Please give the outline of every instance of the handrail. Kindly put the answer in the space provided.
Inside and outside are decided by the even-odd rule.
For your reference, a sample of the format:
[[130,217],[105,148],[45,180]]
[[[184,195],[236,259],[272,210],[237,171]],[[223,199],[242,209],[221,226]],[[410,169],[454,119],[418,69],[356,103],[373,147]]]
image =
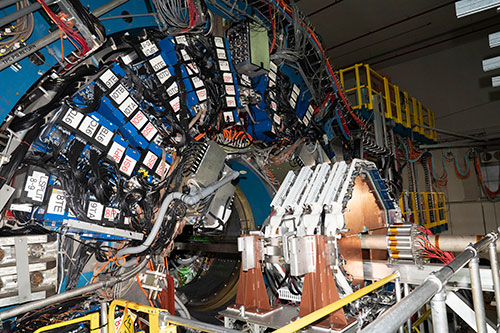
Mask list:
[[40,333],[42,332],[54,330],[54,329],[71,325],[77,323],[89,322],[89,327],[90,331],[98,331],[100,322],[99,321],[100,316],[98,312],[94,312],[96,313],[91,313],[87,315],[70,320],[45,326],[38,329],[33,333]]
[[[451,277],[473,259],[477,260],[478,253],[488,248],[490,243],[495,242],[498,237],[497,232],[491,232],[478,242],[467,247],[464,251],[448,264],[444,266],[438,271],[431,274],[427,277],[423,284],[418,287],[401,301],[393,306],[381,316],[364,328],[360,333],[379,333],[392,332],[396,330],[406,322],[407,318],[411,317],[416,311],[430,300],[435,295],[442,290]],[[477,315],[478,311],[475,306],[484,306],[484,304],[476,304],[476,301],[474,305]],[[479,266],[475,265],[474,269],[479,270]],[[473,294],[476,286],[472,286]]]
[[[373,110],[373,95],[380,94],[385,104],[385,118],[392,119],[397,123],[432,140],[437,140],[437,133],[432,129],[426,129],[414,126],[424,125],[435,128],[435,117],[433,113],[419,101],[412,97],[398,86],[389,82],[389,79],[374,70],[367,64],[361,63],[339,70],[340,81],[345,93],[352,97],[351,101],[353,109],[360,109]],[[353,73],[349,75],[349,81],[346,82],[345,74]]]
[[337,301],[326,306],[303,317],[293,322],[274,331],[276,333],[285,333],[294,332],[301,329],[306,326],[311,324],[350,303],[356,300],[378,288],[390,282],[399,277],[399,273],[394,273],[357,291]]

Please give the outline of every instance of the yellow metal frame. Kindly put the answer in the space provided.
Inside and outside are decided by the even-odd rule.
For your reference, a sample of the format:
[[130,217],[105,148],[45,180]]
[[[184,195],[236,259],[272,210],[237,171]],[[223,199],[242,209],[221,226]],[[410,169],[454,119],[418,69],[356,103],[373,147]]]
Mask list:
[[335,302],[324,307],[301,318],[287,325],[280,328],[273,332],[278,333],[286,333],[295,332],[301,329],[306,326],[311,324],[328,315],[338,310],[344,306],[379,288],[384,285],[396,279],[399,275],[398,273],[394,273],[361,289]]
[[373,95],[381,95],[385,105],[385,117],[391,119],[405,127],[411,129],[415,132],[423,135],[429,139],[436,141],[437,137],[436,131],[422,128],[416,125],[424,125],[435,128],[435,117],[433,113],[419,101],[412,97],[405,91],[401,90],[399,86],[390,83],[388,78],[383,76],[375,71],[367,64],[357,64],[350,67],[339,70],[340,81],[346,94],[350,99],[353,109],[362,109],[373,110]]
[[121,307],[125,308],[139,312],[148,314],[148,318],[150,333],[159,333],[159,316],[160,312],[165,311],[161,309],[143,305],[123,300],[115,300],[111,302],[109,307],[108,318],[108,333],[116,333],[114,325],[115,319],[115,311],[117,307]]
[[[417,216],[422,215],[424,218],[424,225],[426,228],[430,228],[446,224],[448,223],[447,217],[446,202],[445,196],[443,192],[402,192],[400,199],[400,205],[403,215],[408,222],[413,215],[413,221],[418,224],[419,220]],[[405,211],[404,196],[408,196],[409,209]],[[418,207],[417,202],[420,202],[420,207]]]
[[99,330],[100,322],[100,317],[98,312],[94,313],[93,313],[77,318],[71,320],[58,323],[42,327],[36,330],[34,333],[38,333],[47,331],[66,326],[71,325],[76,323],[80,323],[89,322],[90,326],[90,332],[96,332]]

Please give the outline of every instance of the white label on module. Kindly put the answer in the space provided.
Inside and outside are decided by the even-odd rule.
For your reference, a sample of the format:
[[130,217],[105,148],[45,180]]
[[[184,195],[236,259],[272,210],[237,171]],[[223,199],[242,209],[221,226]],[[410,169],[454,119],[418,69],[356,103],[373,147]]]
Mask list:
[[158,156],[150,151],[149,150],[144,159],[143,164],[151,170],[153,170],[157,160],[158,160]]
[[102,125],[95,137],[96,140],[104,146],[107,147],[113,136],[113,132],[103,126]]
[[114,84],[118,82],[118,78],[109,68],[102,76],[101,74],[100,80],[109,88],[111,88]]
[[110,96],[118,105],[122,103],[127,97],[128,96],[128,92],[123,85],[120,84],[120,85],[115,88],[110,94]]
[[270,87],[274,87],[275,85],[275,81],[270,80],[268,86]]
[[204,86],[204,84],[202,80],[197,76],[195,76],[191,78],[192,83],[195,89],[199,88],[203,86]]
[[104,209],[104,206],[98,202],[92,201],[90,201],[89,204],[87,211],[87,217],[92,220],[97,221],[101,221]]
[[92,138],[95,133],[96,132],[99,125],[98,123],[88,116],[86,116],[79,127],[79,130],[88,136]]
[[224,83],[231,83],[233,82],[233,78],[232,73],[223,73],[223,79]]
[[310,120],[308,119],[307,115],[305,115],[302,120],[305,125],[308,126]]
[[161,55],[159,55],[149,60],[149,62],[155,72],[157,72],[163,68],[167,66]]
[[129,97],[119,106],[119,110],[127,117],[128,117],[138,108],[138,104],[130,97]]
[[272,82],[276,81],[276,74],[274,72],[270,72],[268,75],[270,81],[274,81]]
[[275,100],[276,94],[274,91],[270,91],[269,93],[269,97],[274,100]]
[[79,124],[84,117],[85,116],[81,113],[77,111],[70,109],[66,112],[66,113],[63,118],[63,122],[75,129],[77,129]]
[[216,50],[217,54],[217,58],[219,59],[226,60],[227,58],[226,54],[225,49],[223,49],[217,48]]
[[232,85],[225,85],[225,90],[228,95],[233,95],[234,97],[235,93],[235,87]]
[[33,171],[33,174],[27,178],[25,188],[28,197],[35,201],[42,202],[44,198],[46,189],[47,188],[49,176],[42,172],[37,171]]
[[132,173],[134,169],[137,162],[137,161],[130,157],[131,156],[126,155],[121,165],[119,170],[128,176],[130,176]]
[[113,142],[113,143],[110,149],[107,154],[107,156],[108,156],[114,160],[115,162],[119,163],[125,151],[125,148],[116,142]]
[[291,107],[293,108],[291,109],[295,109],[296,105],[296,101],[291,98],[289,102]]
[[275,73],[276,73],[278,68],[276,64],[272,61],[270,63],[270,70]]
[[169,102],[169,103],[172,108],[174,112],[176,112],[180,110],[180,99],[178,96],[176,97],[170,101]]
[[196,93],[199,101],[201,102],[206,100],[207,98],[207,94],[206,89],[199,89],[201,90],[197,90]]
[[187,64],[186,65],[186,69],[188,73],[190,76],[195,74],[199,74],[199,70],[195,63],[189,63]]
[[192,59],[187,52],[183,49],[181,49],[181,55],[184,61],[190,61]]
[[223,38],[219,37],[214,37],[214,40],[216,47],[224,48],[224,42]]
[[155,44],[150,41],[151,40],[146,40],[140,44],[142,52],[143,52],[146,57],[147,57],[154,54],[154,53],[158,52],[158,49]]
[[157,77],[161,84],[162,84],[165,82],[172,76],[168,68],[165,68],[157,73],[156,72]]
[[162,161],[159,165],[156,171],[156,175],[157,174],[161,177],[163,177],[168,170],[169,170],[170,166],[166,161]]
[[119,210],[115,208],[110,207],[106,207],[104,211],[104,219],[108,220],[109,221],[113,221],[117,218],[119,214]]
[[173,82],[167,89],[167,93],[169,97],[171,97],[177,94],[178,94],[179,90],[178,91],[178,86],[176,82]]
[[271,109],[274,111],[278,110],[277,109],[277,105],[275,101],[271,101]]
[[188,45],[188,44],[187,40],[185,36],[177,36],[176,35],[175,40],[178,44],[181,44]]
[[276,114],[273,115],[274,122],[276,122],[279,126],[281,123],[281,117]]
[[236,101],[234,97],[226,96],[226,103],[228,107],[236,107]]
[[219,66],[221,71],[231,72],[230,71],[229,62],[224,60],[219,60]]
[[251,85],[251,83],[250,79],[247,75],[243,74],[241,76],[241,80],[242,84],[249,86]]
[[140,111],[138,111],[133,117],[130,121],[137,129],[141,129],[147,122],[148,120],[146,116]]
[[294,94],[298,96],[300,92],[300,90],[299,86],[298,86],[294,84],[293,87],[293,92],[296,93]]
[[49,200],[47,211],[48,214],[63,215],[64,215],[65,211],[66,205],[65,191],[60,189],[53,189]]
[[232,111],[225,111],[224,113],[223,111],[223,116],[225,121],[228,122],[234,122],[234,116]]
[[158,132],[157,130],[152,123],[149,122],[144,128],[141,133],[148,141],[151,141],[157,133]]

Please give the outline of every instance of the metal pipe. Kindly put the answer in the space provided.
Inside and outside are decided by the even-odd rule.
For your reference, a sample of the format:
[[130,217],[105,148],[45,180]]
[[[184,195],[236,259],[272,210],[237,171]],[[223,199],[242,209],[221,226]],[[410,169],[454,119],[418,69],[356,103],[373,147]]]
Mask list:
[[469,268],[471,285],[473,300],[476,321],[477,333],[487,333],[486,322],[486,318],[484,304],[482,289],[480,278],[479,269],[479,258],[476,256],[470,260],[469,264]]
[[489,245],[490,266],[492,274],[492,278],[495,292],[495,296],[497,316],[497,329],[499,328],[500,320],[500,275],[499,270],[498,257],[496,249],[496,240]]
[[237,331],[224,327],[202,322],[196,320],[184,318],[177,316],[171,315],[163,311],[159,313],[159,318],[160,328],[166,324],[170,323],[198,330],[205,332],[212,332],[216,333],[219,332],[223,332],[232,333]]
[[100,316],[100,323],[101,333],[108,333],[108,319],[107,302],[103,302],[101,303]]
[[0,312],[0,321],[15,317],[21,314],[35,310],[56,303],[64,301],[70,298],[80,296],[98,289],[110,287],[118,283],[129,279],[137,274],[145,267],[149,260],[149,256],[146,256],[144,260],[138,265],[128,272],[127,272],[120,276],[112,277],[108,280],[95,283],[82,287],[73,289],[62,293],[53,295],[41,300],[31,302]]
[[[403,288],[404,286],[404,294],[406,298],[410,293],[409,283],[404,283]],[[408,317],[407,322],[407,332],[412,332],[412,326],[411,317]]]
[[21,0],[4,0],[0,1],[0,9],[3,8],[10,6],[18,2],[23,1]]
[[[59,29],[23,47],[11,52],[5,56],[0,59],[0,71],[6,68],[41,49],[54,42],[60,38],[60,34]],[[98,8],[92,12],[96,17],[99,17],[123,4],[129,0],[114,0]]]
[[435,333],[449,333],[448,326],[446,305],[445,300],[446,302],[446,295],[445,290],[443,287],[433,298],[431,302],[432,316],[433,325]]
[[440,129],[433,127],[421,124],[416,124],[413,126],[417,127],[421,127],[426,129],[433,130],[437,132],[453,136],[458,137],[469,139],[476,141],[488,141],[485,139],[480,138],[473,136],[464,134],[452,131]]
[[[398,304],[401,300],[402,299],[401,294],[401,286],[400,279],[398,276],[395,281],[395,286],[396,300]],[[404,324],[399,327],[399,333],[404,333]]]
[[[9,24],[19,19],[20,18],[30,14],[35,11],[36,11],[42,7],[39,3],[35,3],[28,6],[15,11],[11,14],[5,16],[0,19],[0,26],[8,25]],[[55,1],[50,1],[50,4],[54,2]]]
[[[495,241],[498,235],[495,233],[489,233],[481,240],[473,245],[469,245],[464,251],[448,264],[444,266],[438,271],[433,273],[427,277],[423,284],[418,287],[409,295],[400,302],[393,306],[380,317],[364,328],[361,332],[366,333],[377,333],[392,332],[396,330],[410,317],[420,308],[430,300],[432,296],[442,289],[449,279],[469,262],[472,258],[476,258],[478,253],[486,249],[491,242]],[[477,278],[479,278],[479,267],[476,268]]]

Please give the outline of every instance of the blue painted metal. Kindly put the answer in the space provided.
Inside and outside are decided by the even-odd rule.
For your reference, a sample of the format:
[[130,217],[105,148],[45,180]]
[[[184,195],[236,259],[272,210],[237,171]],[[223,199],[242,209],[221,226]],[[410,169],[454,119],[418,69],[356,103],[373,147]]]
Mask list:
[[236,161],[229,161],[228,164],[233,170],[246,172],[245,174],[241,174],[238,180],[238,186],[244,193],[250,205],[254,218],[256,228],[260,227],[271,213],[270,204],[272,200],[271,195],[261,179],[253,170],[243,163]]

